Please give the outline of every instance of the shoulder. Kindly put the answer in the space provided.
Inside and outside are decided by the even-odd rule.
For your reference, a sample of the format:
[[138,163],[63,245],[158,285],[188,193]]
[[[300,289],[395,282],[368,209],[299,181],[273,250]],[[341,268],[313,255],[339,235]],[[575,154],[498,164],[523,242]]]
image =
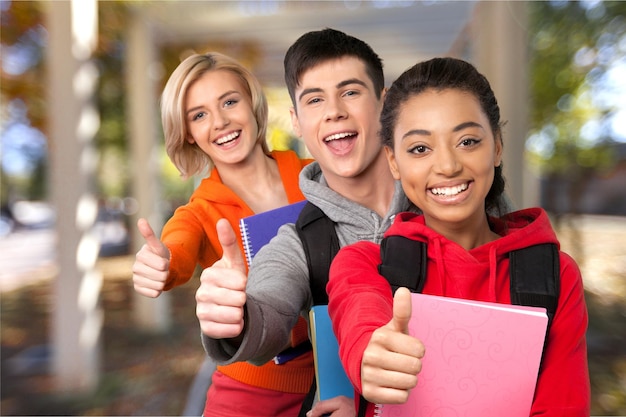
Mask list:
[[295,151],[289,150],[280,151],[276,150],[271,152],[271,156],[276,160],[279,165],[292,165],[297,167],[300,169],[313,161],[312,159],[308,159],[300,158]]
[[241,198],[235,194],[235,192],[222,182],[216,171],[209,177],[203,179],[193,192],[189,200],[189,206],[194,207],[202,206],[206,209],[215,206],[226,206],[241,207],[245,205],[245,204]]
[[561,286],[563,289],[575,287],[580,287],[581,292],[583,287],[582,279],[582,275],[579,267],[577,263],[571,256],[564,252],[559,251],[560,274],[561,276]]
[[380,245],[369,241],[360,241],[355,243],[342,247],[338,253],[333,263],[339,265],[343,264],[351,267],[361,263],[374,264],[378,265],[380,262]]

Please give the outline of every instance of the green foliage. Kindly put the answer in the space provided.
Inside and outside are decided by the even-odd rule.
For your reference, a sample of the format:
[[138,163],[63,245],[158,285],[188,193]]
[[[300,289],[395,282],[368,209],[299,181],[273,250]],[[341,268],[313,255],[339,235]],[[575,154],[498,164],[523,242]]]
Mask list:
[[605,123],[617,108],[602,108],[591,99],[594,89],[610,67],[625,56],[626,52],[620,45],[626,38],[626,2],[548,2],[529,2],[530,16],[530,77],[532,105],[530,111],[532,128],[529,143],[529,162],[544,173],[561,174],[582,173],[590,169],[602,171],[610,169],[615,165],[616,159],[613,151],[611,134],[606,128],[602,131],[601,136],[591,143],[580,133],[590,122]]
[[[30,66],[22,74],[11,74],[3,70],[1,74],[0,85],[0,94],[4,103],[18,98],[28,105],[28,115],[31,125],[45,132],[46,119],[45,86],[44,50],[42,44],[38,43],[38,34],[44,31],[43,6],[41,2],[29,1],[12,1],[7,9],[2,12],[1,19],[0,41],[3,48],[16,47],[28,48],[35,53]],[[3,61],[7,58],[3,53],[0,57]]]

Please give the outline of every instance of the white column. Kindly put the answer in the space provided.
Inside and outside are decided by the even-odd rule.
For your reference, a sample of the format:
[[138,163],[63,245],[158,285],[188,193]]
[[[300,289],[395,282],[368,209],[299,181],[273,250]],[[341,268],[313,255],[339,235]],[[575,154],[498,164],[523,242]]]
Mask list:
[[[152,76],[156,56],[155,47],[149,24],[143,18],[142,14],[135,11],[130,20],[127,35],[126,70],[127,102],[127,122],[130,145],[130,154],[133,194],[138,203],[138,210],[133,220],[131,231],[134,252],[136,253],[145,242],[135,226],[138,218],[142,217],[148,219],[156,234],[160,235],[163,219],[160,208],[160,164],[157,144],[161,134],[156,130],[160,124],[158,116],[158,105],[159,101],[156,83]],[[165,332],[171,324],[168,293],[163,293],[155,300],[135,293],[134,302],[134,315],[136,322],[142,329],[158,332]]]
[[528,42],[528,14],[526,1],[483,1],[477,5],[472,27],[473,45],[473,61],[477,67],[489,80],[498,100],[502,119],[507,122],[503,129],[504,135],[504,173],[507,183],[507,194],[511,199],[515,208],[539,205],[539,183],[526,168],[524,159],[525,141],[528,133],[529,123]]
[[100,243],[90,233],[98,211],[92,185],[98,158],[91,143],[99,127],[99,115],[93,102],[99,71],[90,59],[97,42],[97,0],[74,0],[58,2],[46,2],[49,37],[47,53],[48,79],[48,99],[50,131],[50,162],[51,200],[57,214],[56,226],[58,239],[57,246],[59,270],[54,287],[54,300],[51,325],[53,349],[52,370],[56,380],[55,388],[64,393],[95,390],[99,379],[100,357],[100,334],[103,317],[98,301],[103,277],[95,268]]

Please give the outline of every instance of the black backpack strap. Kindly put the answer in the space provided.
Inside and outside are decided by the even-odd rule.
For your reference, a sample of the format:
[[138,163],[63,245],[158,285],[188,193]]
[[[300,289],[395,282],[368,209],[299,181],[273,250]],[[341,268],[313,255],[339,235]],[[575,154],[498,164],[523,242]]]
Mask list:
[[[308,202],[303,208],[296,222],[296,230],[301,240],[306,257],[309,274],[309,279],[314,305],[321,305],[328,304],[328,297],[326,291],[326,285],[328,281],[329,270],[332,260],[340,248],[334,222],[327,217],[324,212],[312,203]],[[312,408],[317,389],[315,377],[313,380],[312,385],[301,407],[298,417],[306,417],[306,413]]]
[[403,236],[387,236],[382,240],[381,247],[381,263],[378,267],[378,272],[388,280],[392,288],[393,294],[400,287],[406,287],[412,292],[422,293],[425,282],[427,263],[427,254],[426,243],[410,239]]
[[299,412],[298,417],[306,417],[308,411],[312,409],[313,405],[316,395],[317,390],[316,379],[314,376],[313,379],[312,384],[309,391],[306,396],[302,404]]
[[553,244],[541,244],[509,252],[510,263],[511,297],[512,304],[528,306],[545,307],[548,315],[548,331],[557,308],[560,289],[560,269],[558,248]]
[[309,272],[309,277],[313,300],[313,305],[323,305],[328,304],[328,299],[326,291],[326,287],[328,280],[329,270],[332,260],[340,248],[338,239],[335,228],[335,223],[326,216],[323,211],[309,201],[303,208],[296,223],[296,230],[302,242],[303,248],[306,255]]
[[365,417],[368,403],[368,401],[361,395],[360,394],[357,415],[359,417]]

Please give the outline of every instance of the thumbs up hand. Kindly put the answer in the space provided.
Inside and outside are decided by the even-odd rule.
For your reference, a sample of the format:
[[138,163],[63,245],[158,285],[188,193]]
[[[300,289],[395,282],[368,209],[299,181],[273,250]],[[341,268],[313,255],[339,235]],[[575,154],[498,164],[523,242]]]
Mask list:
[[142,218],[138,220],[137,226],[139,231],[144,238],[146,242],[138,252],[137,251],[135,262],[132,268],[134,288],[138,293],[148,297],[155,298],[159,296],[162,292],[169,275],[170,255],[168,248],[157,238],[147,220]]
[[236,338],[242,333],[244,326],[244,307],[246,300],[246,294],[247,274],[243,256],[237,242],[236,236],[230,223],[224,219],[220,219],[216,225],[218,237],[223,250],[223,257],[209,268],[204,269],[200,277],[201,283],[196,293],[196,312],[203,334],[216,339],[227,338]]
[[375,330],[364,352],[361,365],[361,379],[363,396],[369,401],[375,403],[397,404],[406,402],[410,391],[417,383],[417,375],[421,370],[422,364],[421,360],[425,352],[424,346],[420,340],[409,335],[408,326],[411,315],[411,296],[409,290],[405,288],[401,288],[396,291],[393,302],[393,317],[387,324]]

